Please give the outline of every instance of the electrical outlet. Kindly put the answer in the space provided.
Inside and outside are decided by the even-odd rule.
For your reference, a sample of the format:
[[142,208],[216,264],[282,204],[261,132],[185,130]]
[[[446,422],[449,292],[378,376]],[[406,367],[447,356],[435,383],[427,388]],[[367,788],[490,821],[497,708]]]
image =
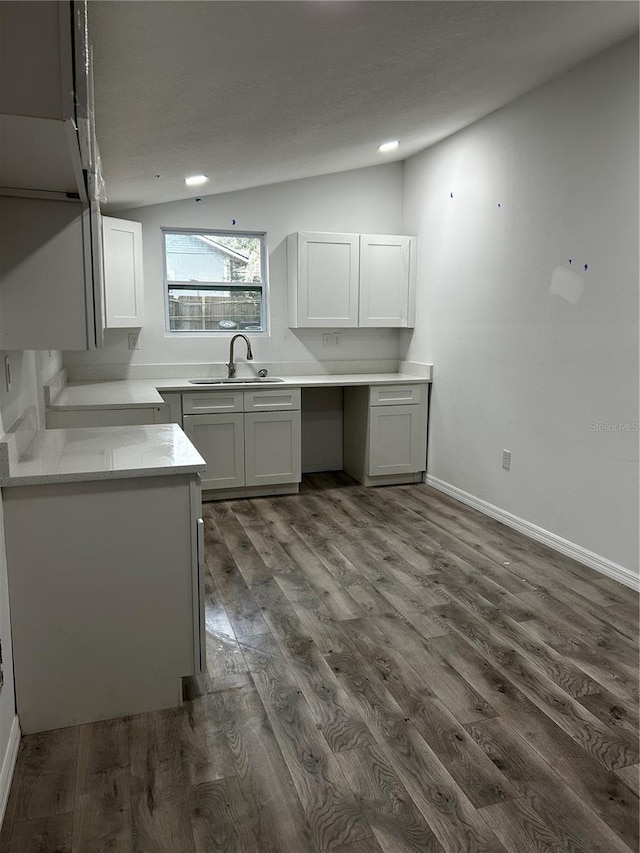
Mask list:
[[11,391],[12,387],[11,364],[9,356],[5,356],[4,362],[5,368],[5,376],[6,390],[7,392]]
[[336,347],[341,346],[341,340],[342,336],[341,333],[336,333],[334,332],[332,336],[333,340],[333,346]]
[[134,332],[129,333],[128,338],[128,344],[130,350],[140,350],[139,341],[140,331]]
[[509,450],[503,449],[502,454],[502,467],[506,470],[510,470],[511,464],[511,451]]

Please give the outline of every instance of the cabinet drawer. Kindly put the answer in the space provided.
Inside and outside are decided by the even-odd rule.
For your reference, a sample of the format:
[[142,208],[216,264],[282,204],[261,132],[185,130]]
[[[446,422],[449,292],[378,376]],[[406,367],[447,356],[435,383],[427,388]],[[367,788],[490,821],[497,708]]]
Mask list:
[[257,411],[270,411],[297,410],[301,408],[301,392],[299,388],[286,388],[284,389],[276,389],[244,391],[244,409],[246,412]]
[[422,384],[410,385],[393,384],[395,385],[389,385],[371,386],[369,402],[370,406],[385,406],[422,403],[426,398],[426,385]]
[[243,412],[243,393],[241,390],[227,391],[217,391],[207,392],[188,393],[182,395],[182,408],[183,414],[197,414],[239,412]]

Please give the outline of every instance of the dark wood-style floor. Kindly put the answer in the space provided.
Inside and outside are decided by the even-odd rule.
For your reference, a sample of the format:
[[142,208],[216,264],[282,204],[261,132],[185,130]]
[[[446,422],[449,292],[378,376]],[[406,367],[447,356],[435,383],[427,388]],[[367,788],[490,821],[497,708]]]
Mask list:
[[339,853],[449,853],[554,851],[625,853],[638,850],[638,601],[633,592],[422,485],[368,490],[340,475],[308,477],[300,496],[205,504],[208,549],[207,608],[208,675],[204,684],[187,683],[187,702],[180,709],[24,737],[0,844],[6,853],[210,853],[308,853],[333,849]]

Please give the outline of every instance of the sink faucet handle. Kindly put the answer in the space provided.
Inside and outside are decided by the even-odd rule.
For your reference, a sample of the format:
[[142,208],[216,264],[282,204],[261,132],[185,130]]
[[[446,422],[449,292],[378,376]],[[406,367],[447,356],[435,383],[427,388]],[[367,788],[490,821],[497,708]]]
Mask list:
[[258,371],[258,376],[262,378],[266,377],[268,373],[268,370],[263,368]]

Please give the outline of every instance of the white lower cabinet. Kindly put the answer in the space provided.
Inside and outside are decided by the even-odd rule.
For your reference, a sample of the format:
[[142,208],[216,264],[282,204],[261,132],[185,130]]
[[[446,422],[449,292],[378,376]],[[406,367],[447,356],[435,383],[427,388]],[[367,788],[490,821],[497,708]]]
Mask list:
[[22,732],[26,734],[177,706],[182,702],[181,677],[202,672],[204,631],[203,590],[204,548],[201,519],[201,494],[198,474],[186,474],[9,487],[2,489],[12,623],[16,700]]
[[245,485],[252,486],[292,483],[301,481],[301,412],[258,412],[244,414],[245,440]]
[[380,485],[420,481],[426,466],[427,428],[427,385],[417,385],[358,387],[345,389],[344,402],[344,470],[364,485]]
[[370,443],[367,468],[366,472],[368,476],[377,476],[412,473],[425,469],[426,431],[426,420],[424,407],[420,405],[389,406],[371,407],[369,414],[369,437]]
[[207,464],[207,471],[202,477],[202,489],[222,489],[239,488],[245,485],[245,462],[244,415],[236,413],[228,414],[213,414],[185,415],[183,419],[183,430],[203,457]]
[[[216,498],[297,491],[301,476],[301,421],[299,389],[232,392],[233,398],[226,391],[187,394],[183,395],[183,411],[200,413],[183,415],[183,429],[207,463],[207,470],[202,479],[203,490]],[[220,413],[226,406],[235,410]]]

